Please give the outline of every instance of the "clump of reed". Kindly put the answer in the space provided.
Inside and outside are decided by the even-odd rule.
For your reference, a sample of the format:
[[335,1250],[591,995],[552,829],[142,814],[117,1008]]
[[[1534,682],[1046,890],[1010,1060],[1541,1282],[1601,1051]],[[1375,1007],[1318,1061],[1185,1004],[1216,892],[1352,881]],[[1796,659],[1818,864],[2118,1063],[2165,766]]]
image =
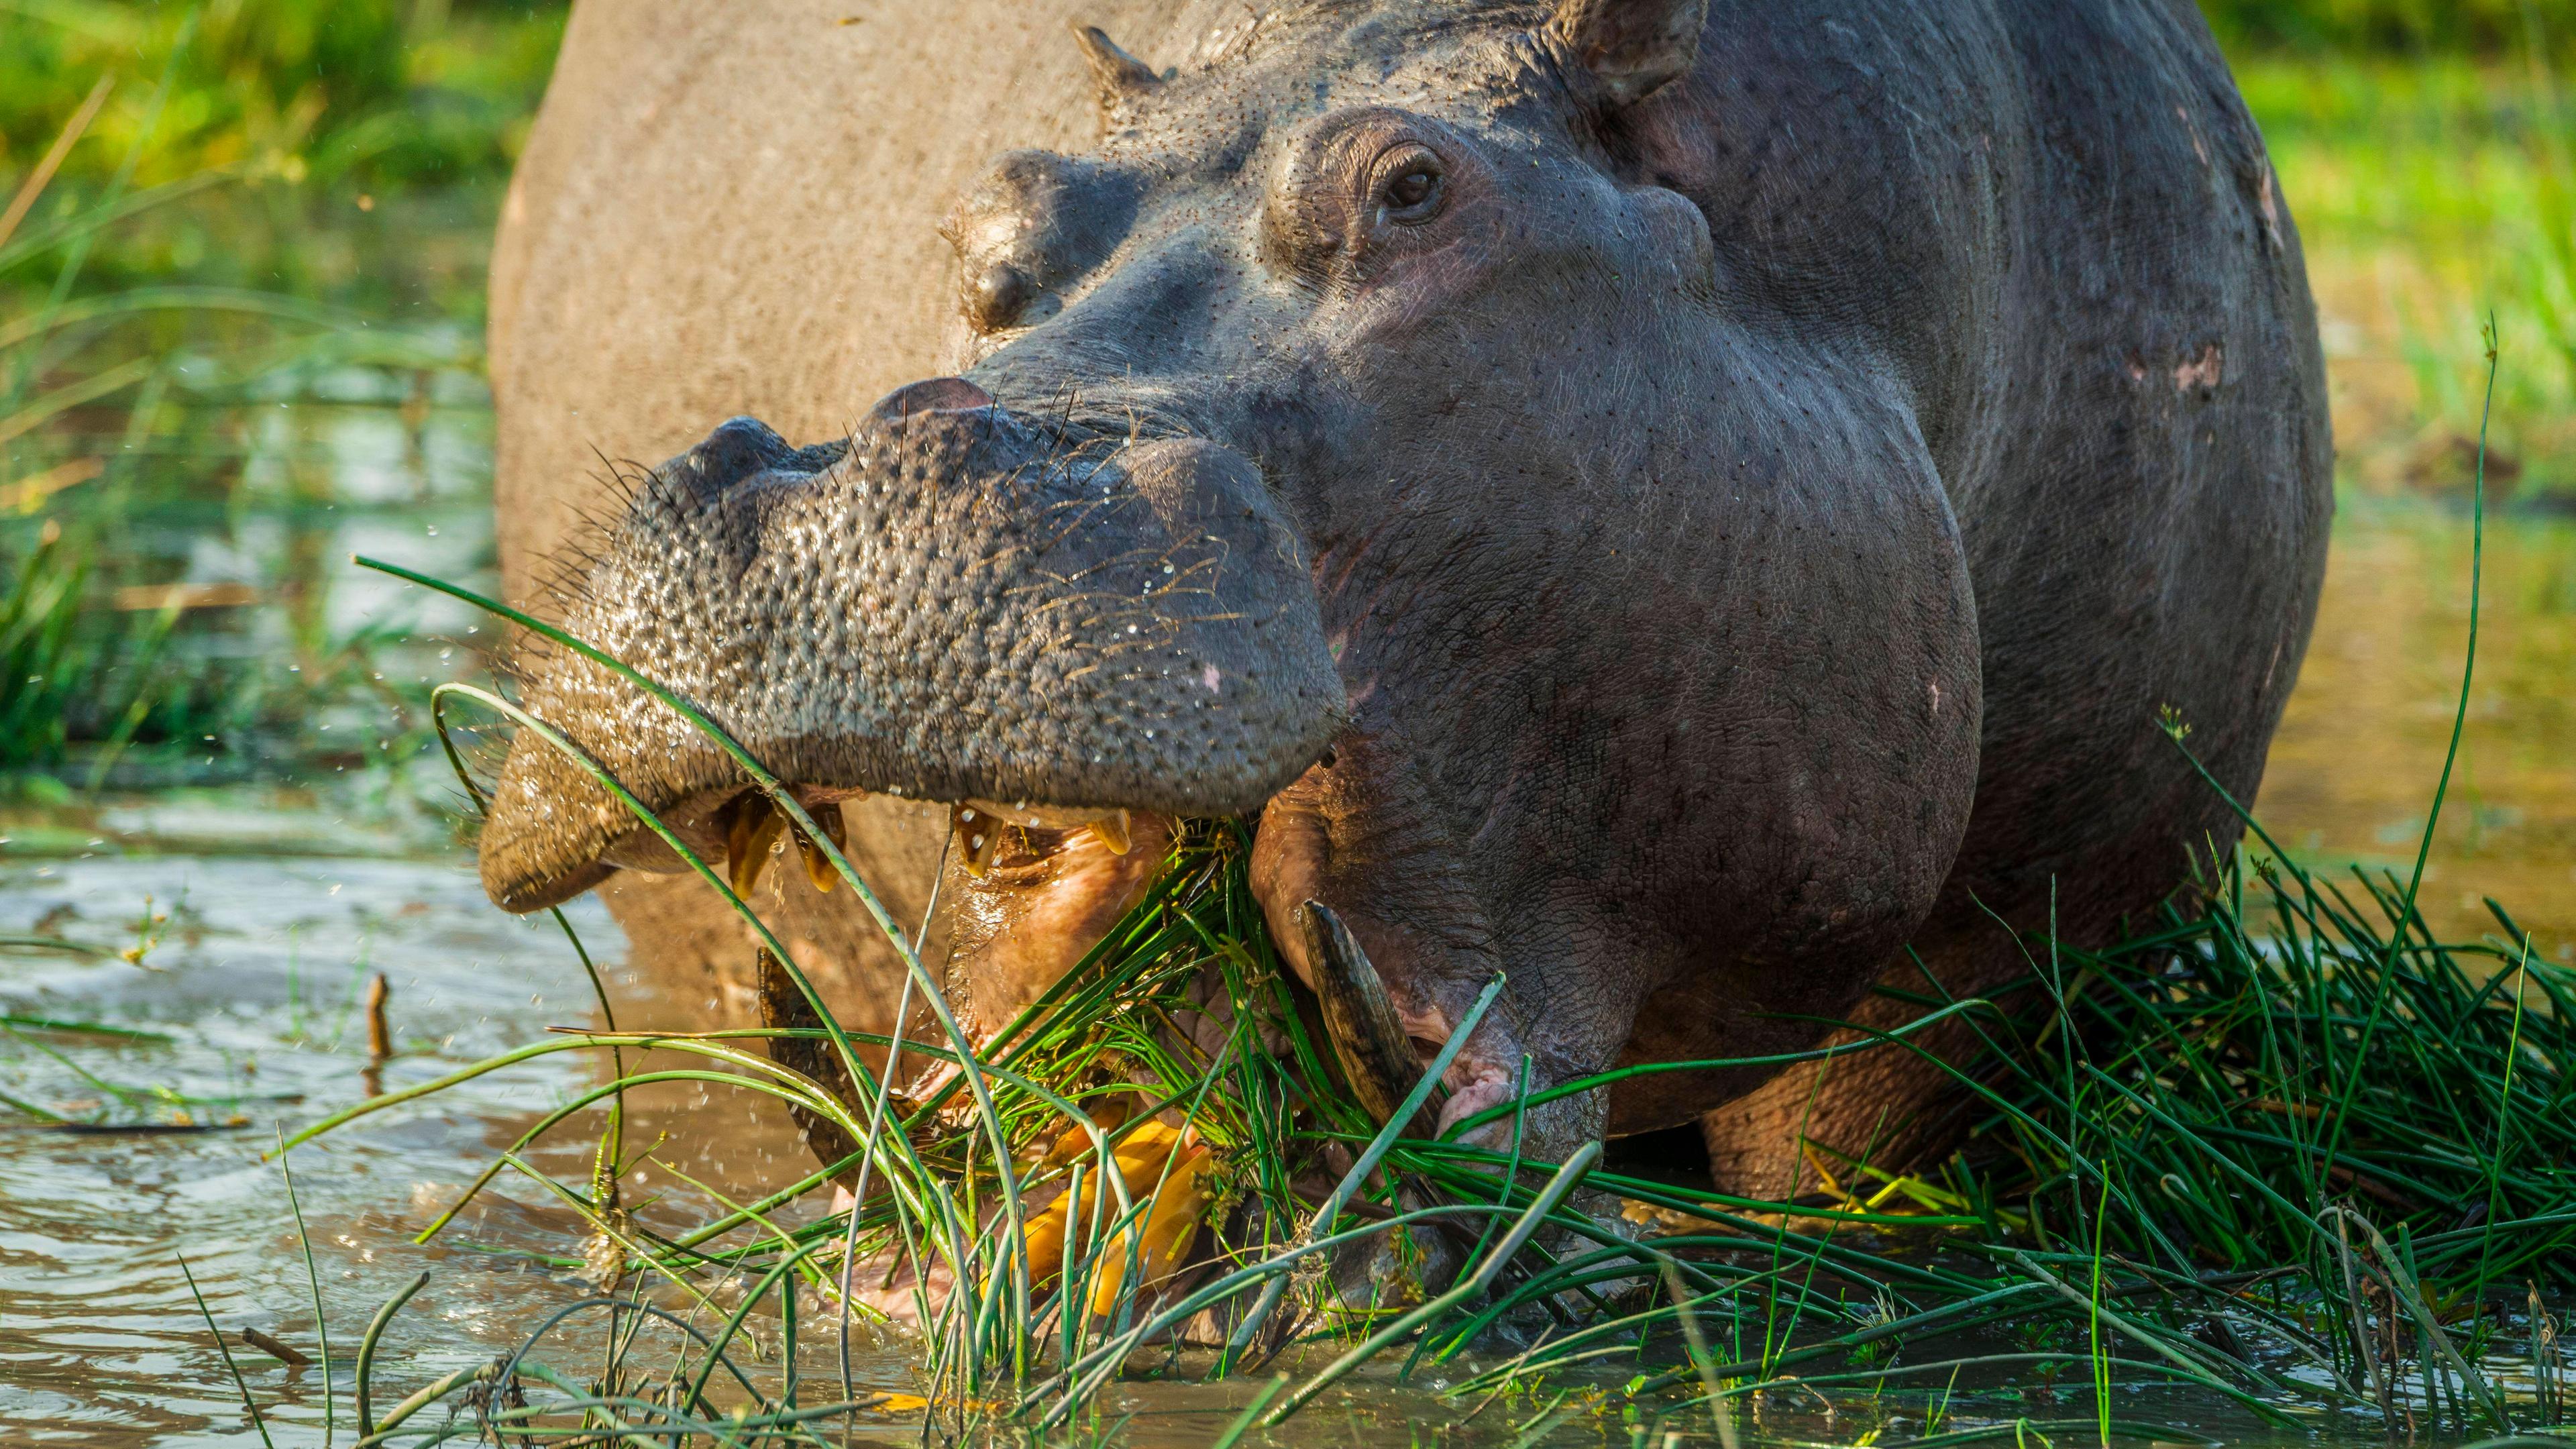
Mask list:
[[[544,1052],[654,1049],[698,1054],[705,1067],[619,1076],[546,1114],[496,1164],[585,1215],[596,1236],[556,1265],[606,1284],[505,1359],[422,1387],[374,1432],[396,1431],[441,1398],[474,1411],[444,1424],[606,1441],[799,1437],[847,1415],[914,1417],[956,1441],[1099,1431],[1094,1405],[1127,1374],[1247,1377],[1247,1426],[1286,1417],[1353,1372],[1440,1384],[1460,1415],[1501,1396],[1624,1415],[1639,1444],[1786,1392],[1922,1404],[1928,1443],[2041,1432],[2188,1441],[2188,1429],[2112,1417],[2113,1387],[2162,1381],[2275,1424],[2322,1405],[2436,1432],[2506,1431],[2564,1420],[2551,1297],[2567,1287],[2576,1190],[2566,1173],[2570,974],[2491,943],[2438,943],[2387,884],[2347,893],[2267,862],[2228,866],[2198,902],[2116,949],[2036,951],[2018,1010],[1955,1002],[1992,1044],[1962,1075],[1990,1115],[1967,1150],[1928,1174],[1836,1162],[1829,1187],[1793,1203],[1762,1203],[1604,1169],[1593,1154],[1545,1165],[1378,1128],[1335,1085],[1328,1047],[1304,1031],[1244,881],[1244,839],[1230,827],[1191,831],[1161,884],[1047,999],[973,1055],[991,1105],[963,1110],[962,1078],[940,1099],[844,1104],[760,1052],[761,1029],[695,1035],[566,1034],[317,1124],[295,1140]],[[830,1185],[829,1168],[674,1233],[624,1213],[612,1171],[569,1182],[536,1167],[528,1145],[626,1089],[680,1076],[759,1092],[840,1120],[886,1187],[851,1214],[790,1209]],[[963,1290],[916,1300],[922,1378],[907,1395],[814,1384],[796,1342],[828,1334],[847,1265],[898,1262]],[[1308,1259],[1400,1231],[1430,1239],[1449,1223],[1468,1239],[1454,1287],[1354,1304]],[[2094,1417],[2043,1421],[1981,1413],[1956,1386],[2055,1380],[2089,1378]],[[1117,1152],[1177,1117],[1211,1152],[1191,1182],[1149,1174],[1127,1195]],[[1178,1275],[1136,1272],[1139,1237],[1173,1197],[1207,1225]],[[1660,1210],[1661,1233],[1645,1239],[1566,1209],[1575,1184]],[[1233,1023],[1213,1051],[1173,1028],[1207,971],[1221,978]],[[1053,1259],[1003,1194],[1081,1206]],[[2510,1390],[2494,1368],[2520,1352],[2529,1367]],[[1144,1112],[1109,1108],[1152,1081]],[[1101,1127],[1067,1153],[1068,1120]]]

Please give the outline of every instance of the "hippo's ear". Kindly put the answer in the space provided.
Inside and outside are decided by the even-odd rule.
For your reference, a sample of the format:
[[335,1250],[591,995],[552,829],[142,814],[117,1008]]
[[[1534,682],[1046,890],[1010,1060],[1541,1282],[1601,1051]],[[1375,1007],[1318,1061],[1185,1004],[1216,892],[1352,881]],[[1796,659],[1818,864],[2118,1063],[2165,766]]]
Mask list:
[[1119,46],[1099,28],[1076,23],[1071,27],[1075,41],[1091,72],[1102,113],[1113,120],[1142,97],[1159,87],[1163,81],[1151,68]]
[[1541,33],[1561,48],[1567,58],[1597,78],[1614,104],[1629,105],[1691,70],[1708,9],[1708,0],[1561,0]]

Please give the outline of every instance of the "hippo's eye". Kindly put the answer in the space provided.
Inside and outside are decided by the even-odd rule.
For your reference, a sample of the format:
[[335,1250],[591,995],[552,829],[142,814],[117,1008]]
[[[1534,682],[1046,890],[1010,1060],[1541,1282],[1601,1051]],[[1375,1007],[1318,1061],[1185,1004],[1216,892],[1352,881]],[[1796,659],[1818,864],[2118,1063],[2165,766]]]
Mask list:
[[1443,199],[1443,169],[1439,157],[1423,145],[1409,144],[1393,149],[1380,159],[1376,173],[1375,208],[1382,219],[1404,225],[1418,225],[1433,218],[1440,211]]
[[1393,210],[1410,210],[1417,208],[1430,198],[1437,184],[1437,175],[1425,167],[1406,172],[1391,182],[1386,191],[1386,200]]

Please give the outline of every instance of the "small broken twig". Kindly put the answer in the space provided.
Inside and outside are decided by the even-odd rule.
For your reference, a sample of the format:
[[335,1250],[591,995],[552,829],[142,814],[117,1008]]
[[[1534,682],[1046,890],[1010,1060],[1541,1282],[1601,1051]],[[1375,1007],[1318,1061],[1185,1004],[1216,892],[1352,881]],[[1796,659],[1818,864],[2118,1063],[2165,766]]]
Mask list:
[[298,1350],[255,1327],[243,1327],[239,1335],[246,1344],[284,1363],[297,1367],[311,1366],[312,1359]]
[[389,984],[384,972],[375,973],[369,985],[365,1001],[370,1060],[380,1063],[394,1055],[386,1009],[389,993]]

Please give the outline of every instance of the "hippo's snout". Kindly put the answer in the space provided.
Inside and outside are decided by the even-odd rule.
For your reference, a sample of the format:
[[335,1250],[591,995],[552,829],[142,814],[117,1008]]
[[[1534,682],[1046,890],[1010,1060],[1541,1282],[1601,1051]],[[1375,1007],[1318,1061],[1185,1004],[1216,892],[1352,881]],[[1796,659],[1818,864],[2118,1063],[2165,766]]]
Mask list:
[[[652,474],[592,553],[565,612],[569,630],[688,700],[778,775],[820,801],[864,793],[1064,811],[1071,820],[1124,810],[1203,816],[1251,812],[1315,761],[1343,720],[1343,705],[1302,546],[1247,459],[1203,440],[1122,440],[1046,425],[1011,412],[958,378],[898,390],[846,442],[796,449],[759,422],[739,417]],[[747,781],[740,768],[669,708],[590,661],[539,646],[530,660],[525,706],[576,742],[685,839],[722,854],[726,805]],[[673,870],[679,861],[576,761],[524,734],[504,764],[480,850],[484,885],[495,903],[522,913],[570,898],[620,865]]]

